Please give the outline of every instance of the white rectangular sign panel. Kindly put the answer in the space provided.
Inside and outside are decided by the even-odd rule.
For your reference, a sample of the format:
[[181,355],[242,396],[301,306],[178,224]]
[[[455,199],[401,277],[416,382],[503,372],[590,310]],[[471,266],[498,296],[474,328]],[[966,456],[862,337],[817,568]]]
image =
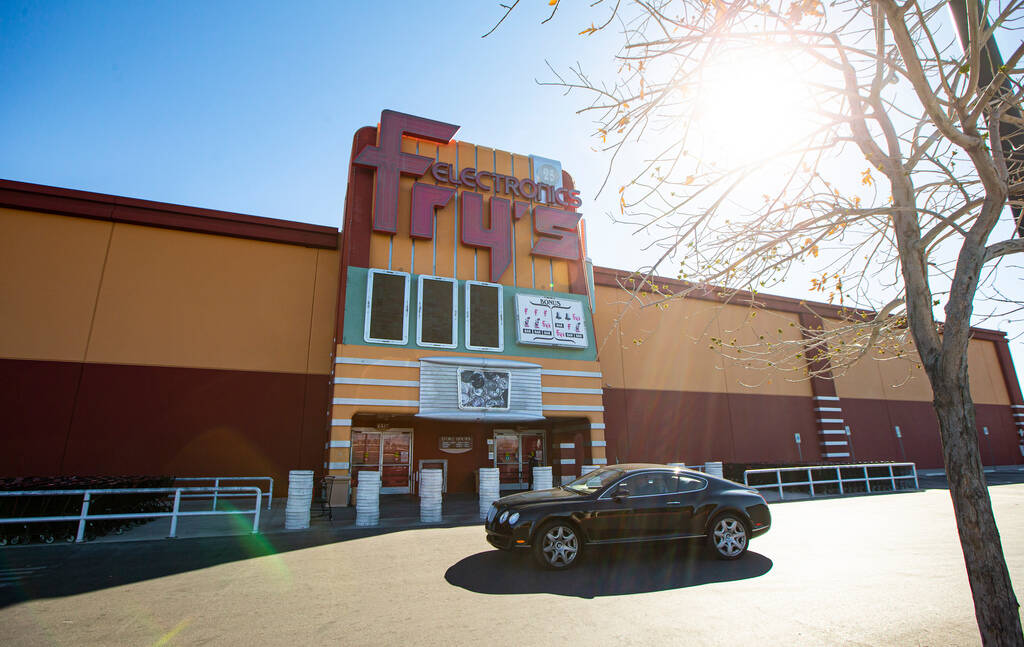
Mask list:
[[516,294],[516,305],[517,339],[519,343],[524,344],[580,348],[588,348],[588,337],[582,302],[577,300],[526,294]]

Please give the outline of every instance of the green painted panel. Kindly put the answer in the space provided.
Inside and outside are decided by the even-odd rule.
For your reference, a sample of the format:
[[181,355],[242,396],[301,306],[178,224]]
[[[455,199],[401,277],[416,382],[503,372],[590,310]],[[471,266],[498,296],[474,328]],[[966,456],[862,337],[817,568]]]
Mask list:
[[[383,346],[415,349],[419,348],[437,354],[448,350],[452,352],[470,352],[483,356],[509,356],[590,361],[597,361],[594,327],[586,296],[531,289],[504,286],[502,291],[503,305],[504,351],[492,353],[468,350],[465,346],[465,281],[458,281],[459,315],[458,344],[456,348],[448,349],[417,346],[416,341],[417,283],[418,275],[410,275],[409,294],[410,314],[408,324],[408,343],[404,345],[368,343],[364,339],[364,329],[368,268],[349,266],[347,274],[344,332],[342,340],[343,344]],[[516,340],[515,294],[527,294],[583,301],[583,309],[589,344],[587,349],[572,349],[518,344]]]

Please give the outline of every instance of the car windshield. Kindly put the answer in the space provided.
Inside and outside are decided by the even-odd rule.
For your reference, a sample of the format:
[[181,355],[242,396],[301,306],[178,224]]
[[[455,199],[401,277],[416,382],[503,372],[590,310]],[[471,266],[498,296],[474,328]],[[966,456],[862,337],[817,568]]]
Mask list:
[[605,487],[625,474],[624,470],[612,468],[601,468],[584,475],[580,478],[565,485],[565,488],[584,494],[589,494],[597,491]]

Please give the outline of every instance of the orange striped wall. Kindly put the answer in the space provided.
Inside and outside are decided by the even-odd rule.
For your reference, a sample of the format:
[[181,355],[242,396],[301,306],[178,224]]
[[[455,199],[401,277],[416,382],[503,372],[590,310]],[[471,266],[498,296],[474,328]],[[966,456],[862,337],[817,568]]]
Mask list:
[[[347,363],[347,359],[393,360],[416,363],[421,357],[437,355],[479,358],[483,356],[468,353],[450,352],[433,352],[427,349],[412,349],[366,345],[338,345],[334,378],[340,379],[350,378],[410,382],[410,385],[334,384],[333,397],[365,400],[360,404],[332,404],[330,417],[332,421],[329,445],[347,444],[351,438],[352,418],[359,414],[401,414],[412,415],[418,412],[418,406],[379,405],[370,403],[374,400],[394,400],[418,402],[419,367],[415,366],[384,366]],[[542,374],[542,389],[584,389],[598,393],[564,393],[544,391],[542,397],[543,405],[568,405],[594,407],[595,411],[571,412],[544,409],[547,418],[587,419],[591,425],[589,441],[604,441],[604,419],[602,381],[600,377],[547,375]],[[503,355],[503,359],[517,360],[542,364],[543,370],[553,370],[598,373],[600,368],[598,362]],[[326,462],[348,465],[350,453],[349,448],[334,446],[327,449]],[[592,457],[602,459],[606,457],[604,446],[592,447]],[[328,473],[334,475],[347,475],[350,471],[346,468],[329,468]]]

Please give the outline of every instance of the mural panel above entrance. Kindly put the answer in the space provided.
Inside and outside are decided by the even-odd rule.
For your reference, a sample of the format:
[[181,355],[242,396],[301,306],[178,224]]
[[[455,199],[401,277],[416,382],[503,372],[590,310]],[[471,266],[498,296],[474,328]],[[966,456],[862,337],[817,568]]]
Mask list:
[[528,422],[543,420],[540,365],[521,361],[473,357],[428,357],[420,359],[420,393],[418,417],[465,422]]

